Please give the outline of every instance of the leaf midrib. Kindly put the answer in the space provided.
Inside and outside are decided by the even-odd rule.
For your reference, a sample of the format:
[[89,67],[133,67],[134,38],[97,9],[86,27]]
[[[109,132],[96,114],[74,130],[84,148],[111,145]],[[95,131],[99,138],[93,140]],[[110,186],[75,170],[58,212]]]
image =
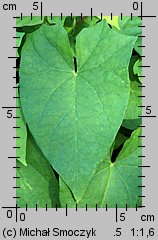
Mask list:
[[[75,148],[75,161],[76,177],[76,191],[78,194],[79,188],[79,172],[78,157],[78,151],[77,153],[78,146],[77,131],[77,120],[78,122],[77,115],[77,108],[76,110],[77,102],[76,104],[77,100],[77,76],[76,74],[73,78],[73,105],[74,121],[74,132]],[[77,201],[77,198],[76,199]]]

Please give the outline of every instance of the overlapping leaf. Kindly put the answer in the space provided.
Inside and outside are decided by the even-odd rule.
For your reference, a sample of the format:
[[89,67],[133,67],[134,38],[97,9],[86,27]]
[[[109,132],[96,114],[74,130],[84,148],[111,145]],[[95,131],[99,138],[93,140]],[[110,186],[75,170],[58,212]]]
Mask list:
[[[41,24],[45,21],[45,17],[42,17],[42,20],[41,17],[37,16],[23,16],[21,20],[21,18],[16,19],[16,27],[20,27],[33,26]],[[63,24],[65,20],[66,17],[65,16],[61,18],[57,16],[47,16],[46,18],[48,23],[51,24]]]
[[65,16],[62,16],[62,18],[57,16],[54,16],[50,17],[52,16],[47,16],[47,20],[49,24],[59,24],[63,25],[66,18]]
[[98,16],[99,19],[104,19],[108,22],[107,23],[114,27],[118,29],[120,29],[118,21],[118,16],[113,16],[111,20],[111,16],[102,16],[104,17]]
[[139,80],[142,84],[142,76],[141,78],[142,74],[142,68],[139,66],[142,66],[142,60],[140,59],[138,59],[134,65],[133,70],[135,74],[137,74]]
[[31,19],[31,16],[23,16],[21,20],[21,18],[16,19],[16,27],[19,27],[32,26],[40,24],[42,24],[44,20],[44,18],[41,19],[41,17],[35,16],[34,15]]
[[49,207],[55,207],[57,203],[58,207],[59,205],[59,194],[58,183],[49,163],[40,150],[36,144],[30,133],[29,133],[28,137],[27,146],[27,151],[26,158],[27,166],[25,166],[17,161],[17,166],[20,167],[17,171],[17,176],[21,178],[17,180],[17,186],[21,188],[17,190],[17,196],[20,197],[17,201],[18,206],[23,207],[27,204],[29,208],[34,208],[37,204],[39,208],[45,208],[47,203],[48,208]]
[[67,34],[63,27],[58,25],[50,26],[43,25],[36,31],[27,35],[26,43],[23,45],[20,73],[21,79],[21,101],[26,121],[38,144],[49,161],[71,189],[77,201],[80,201],[90,180],[99,164],[108,152],[120,126],[123,119],[128,100],[129,94],[128,66],[133,46],[135,42],[135,37],[127,36],[116,32],[110,29],[106,23],[104,21],[90,28],[82,30],[77,37],[76,42],[76,55],[77,67],[74,63],[73,55],[72,55]]
[[[25,34],[26,33],[20,32],[16,32],[16,38],[17,36],[16,43],[16,47],[20,47],[22,40],[22,39]],[[19,57],[18,49],[16,49],[16,57]]]
[[118,147],[124,143],[124,142],[129,138],[122,133],[120,132],[119,131],[115,139],[114,145],[114,149],[118,148]]
[[137,129],[142,123],[142,119],[140,118],[136,118],[138,119],[131,119],[133,120],[129,119],[124,119],[122,125],[124,127],[128,129],[133,130]]
[[139,58],[138,54],[137,56],[133,56],[130,61],[129,68],[130,87],[130,95],[128,105],[125,114],[124,119],[122,125],[127,128],[133,130],[137,129],[139,125],[141,125],[142,120],[141,119],[141,114],[142,110],[140,106],[142,105],[142,98],[141,100],[142,91],[139,80],[138,81],[137,71],[139,71],[139,76],[143,75],[142,74],[142,69],[137,65],[141,65],[140,63],[138,64]]
[[[141,159],[137,156],[141,155],[141,151],[138,145],[141,145],[141,141],[139,137],[138,137],[141,133],[141,129],[137,129],[132,135],[130,139],[126,141],[123,148],[120,153],[116,159],[115,163],[111,163],[110,159],[105,159],[99,166],[96,172],[92,178],[88,186],[82,199],[78,203],[78,207],[84,208],[86,205],[91,208],[98,206],[103,208],[106,207],[106,203],[110,208],[116,207],[116,203],[120,207],[125,208],[126,204],[130,207],[135,207],[139,200],[140,207],[142,202],[137,197],[141,195],[141,191],[138,187],[141,183],[141,179],[137,176],[141,175],[141,169],[137,166],[141,166]],[[61,178],[60,179],[60,194],[61,206],[65,207],[67,203],[67,207],[75,207],[76,203],[77,203],[73,197],[73,194]]]
[[131,81],[130,84],[130,95],[128,104],[127,109],[125,114],[124,119],[138,119],[141,114],[141,108],[138,106],[141,106],[142,101],[140,97],[138,97],[142,95],[142,91],[141,88],[137,87],[141,84],[139,82],[135,81]]
[[[17,138],[16,141],[16,146],[17,146],[16,150],[16,154],[17,158],[20,162],[26,166],[27,165],[26,160],[26,150],[27,132],[26,124],[21,107],[20,100],[18,97],[16,100],[16,108],[17,106],[16,113],[16,118],[17,116],[16,123],[16,128],[17,126],[16,132],[16,136],[21,138]],[[18,88],[16,91],[16,96],[19,97]],[[18,84],[17,85],[18,87]]]
[[132,20],[130,16],[124,16],[121,20],[121,17],[118,18],[118,24],[120,28],[120,32],[127,35],[133,36],[137,36],[137,40],[135,46],[134,45],[135,50],[140,54],[138,55],[142,55],[142,46],[141,48],[142,42],[142,38],[140,36],[142,35],[142,31],[141,27],[137,27],[142,25],[142,21],[140,17],[134,16],[133,15]]

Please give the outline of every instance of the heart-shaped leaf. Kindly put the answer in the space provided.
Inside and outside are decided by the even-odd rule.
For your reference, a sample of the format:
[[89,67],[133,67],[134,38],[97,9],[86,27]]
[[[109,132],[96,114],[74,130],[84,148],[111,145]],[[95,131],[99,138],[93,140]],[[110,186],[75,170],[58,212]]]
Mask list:
[[37,142],[45,156],[71,189],[77,201],[80,201],[98,165],[107,154],[112,144],[123,119],[128,102],[130,89],[128,75],[128,67],[130,58],[136,39],[135,37],[124,35],[110,29],[106,22],[102,21],[93,27],[84,29],[78,34],[76,41],[76,55],[74,60],[66,31],[61,25],[49,26],[44,24],[36,31],[27,35],[26,41],[23,47],[22,52],[20,71],[21,81],[21,101],[26,121]]

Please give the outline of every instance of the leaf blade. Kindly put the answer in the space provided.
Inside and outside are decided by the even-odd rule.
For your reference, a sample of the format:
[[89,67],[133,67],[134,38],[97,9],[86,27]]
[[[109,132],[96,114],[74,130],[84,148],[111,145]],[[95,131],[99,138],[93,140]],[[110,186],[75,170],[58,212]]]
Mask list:
[[[110,147],[121,124],[128,100],[129,91],[128,70],[127,68],[132,50],[135,41],[134,37],[122,35],[111,30],[104,21],[90,28],[82,30],[77,37],[76,52],[76,56],[78,67],[77,73],[75,72],[72,54],[66,31],[62,27],[57,25],[51,27],[43,25],[36,31],[28,35],[27,39],[22,51],[22,59],[20,72],[21,78],[21,95],[22,105],[26,120],[38,144],[51,164],[71,188],[78,202],[81,199],[90,180],[98,164],[109,151]],[[116,45],[111,46],[111,52],[105,50],[102,55],[99,50],[107,45],[112,36]],[[111,110],[111,102],[119,109],[116,113]],[[98,63],[97,71],[93,72],[96,65],[96,55]],[[125,56],[121,62],[115,60],[122,56]],[[110,66],[112,65],[117,67],[117,71]],[[97,116],[94,122],[94,112]],[[89,39],[91,39],[91,43],[89,45]],[[27,108],[30,104],[32,108]],[[119,40],[121,35],[122,41]],[[101,91],[100,86],[104,89]],[[41,46],[45,46],[44,50]],[[109,91],[112,93],[110,96]]]

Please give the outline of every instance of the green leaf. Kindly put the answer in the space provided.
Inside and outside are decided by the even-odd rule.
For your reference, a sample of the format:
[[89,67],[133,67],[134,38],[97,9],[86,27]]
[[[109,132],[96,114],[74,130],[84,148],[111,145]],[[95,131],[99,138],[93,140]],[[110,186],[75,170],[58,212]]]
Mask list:
[[140,118],[136,118],[138,119],[124,119],[122,125],[124,127],[131,130],[136,130],[142,123],[142,119]]
[[113,16],[111,21],[111,16],[104,16],[101,18],[101,16],[98,16],[99,19],[105,19],[107,22],[109,24],[114,27],[118,29],[120,29],[118,22],[118,16]]
[[[20,47],[22,40],[22,39],[25,34],[26,33],[16,32],[16,37],[19,37],[17,38],[16,39],[16,47]],[[16,49],[16,57],[19,57],[18,49]]]
[[[139,57],[137,56],[133,56],[130,61],[129,68],[130,86],[130,95],[128,104],[124,118],[122,125],[123,126],[129,129],[133,130],[137,129],[140,124],[141,126],[142,119],[139,117],[137,117],[142,115],[142,110],[139,106],[143,105],[142,104],[142,99],[139,97],[137,97],[142,95],[142,91],[140,87],[139,88],[140,84],[138,81],[138,75],[137,77],[135,70],[134,72],[134,67],[136,64]],[[140,74],[142,75],[141,72]]]
[[16,19],[16,27],[20,27],[31,26],[35,25],[42,24],[44,20],[44,17],[41,21],[41,17],[35,16],[32,17],[32,21],[31,18],[31,16],[23,16],[21,21],[21,19]]
[[[19,161],[26,166],[27,165],[26,160],[26,149],[27,133],[26,123],[24,119],[23,113],[21,107],[20,99],[18,97],[16,100],[16,107],[19,107],[16,110],[16,116],[21,118],[17,118],[16,121],[16,126],[21,128],[17,128],[16,131],[16,136],[21,137],[16,139],[16,146],[21,148],[16,148],[16,156],[21,158],[18,158]],[[16,91],[16,96],[19,97],[18,88]],[[19,84],[15,85],[18,86],[18,85]]]
[[98,18],[94,16],[91,18],[90,16],[86,16],[82,18],[82,21],[80,15],[77,19],[77,23],[78,27],[84,28],[91,27],[95,25],[96,25],[96,23],[100,20]]
[[76,20],[75,25],[73,30],[73,34],[72,34],[75,40],[76,40],[76,37],[82,29],[92,27],[96,25],[98,21],[98,18],[93,16],[92,20],[90,16],[85,16],[87,17],[83,17],[82,21],[81,18],[82,17],[78,17],[74,20]]
[[24,208],[27,202],[29,208],[34,208],[37,203],[39,208],[45,208],[47,203],[48,207],[55,207],[57,203],[58,207],[59,205],[59,194],[58,183],[49,163],[45,157],[43,155],[41,151],[36,144],[30,133],[28,134],[27,149],[27,157],[26,155],[27,162],[27,166],[22,165],[22,164],[17,162],[17,166],[20,167],[17,171],[17,176],[21,178],[17,180],[17,184],[20,188],[21,189],[17,189],[17,196],[20,196],[20,199],[17,199],[17,203],[20,207]]
[[127,108],[125,114],[124,119],[122,125],[124,127],[133,130],[137,129],[139,125],[140,126],[142,122],[142,121],[141,117],[138,117],[142,115],[142,109],[139,107],[137,107],[142,105],[142,99],[139,97],[138,96],[142,95],[142,91],[141,88],[137,87],[140,85],[137,81],[130,81],[130,95]]
[[115,149],[122,145],[128,138],[129,137],[127,137],[123,134],[120,132],[119,131],[115,139],[114,149]]
[[[134,16],[132,17],[132,21],[130,16],[124,16],[121,21],[121,17],[118,17],[118,23],[120,28],[120,32],[127,35],[132,36],[138,36],[142,35],[142,31],[141,27],[137,27],[141,25],[142,25],[142,21],[140,17]],[[135,49],[139,54],[140,55],[142,55],[142,48],[137,46],[141,46],[142,44],[142,38],[140,37],[138,37],[134,47]]]
[[22,50],[21,66],[20,70],[21,82],[21,101],[26,121],[31,131],[42,151],[53,167],[64,180],[71,189],[77,201],[80,201],[90,180],[98,165],[109,151],[123,119],[129,96],[128,66],[133,47],[136,40],[135,37],[127,36],[116,32],[109,28],[104,20],[93,27],[84,29],[78,34],[76,41],[76,50],[77,72],[75,72],[75,65],[67,34],[64,28],[58,25],[51,26],[43,25],[36,31],[27,35],[26,41]]
[[142,60],[140,59],[138,59],[134,65],[133,70],[135,75],[136,73],[137,75],[139,80],[142,84],[142,77],[138,77],[141,76],[142,76],[142,68],[138,66],[142,66]]
[[142,206],[142,197],[139,197],[138,200],[137,206],[140,207]]
[[66,18],[66,16],[62,16],[62,20],[61,17],[57,16],[53,16],[51,19],[51,16],[47,16],[47,20],[49,24],[59,24],[63,25]]
[[142,19],[141,21],[140,17],[134,16],[132,17],[132,21],[130,16],[123,16],[122,21],[120,15],[118,18],[118,22],[120,29],[121,33],[131,36],[137,36],[142,33],[140,32],[142,31],[140,27],[137,26],[140,26],[142,23]]
[[[137,53],[141,56],[142,56],[142,47],[139,46],[142,46],[142,38],[138,37],[138,38],[135,44],[134,48]],[[142,33],[141,31],[141,33],[140,36]]]
[[142,109],[139,107],[137,107],[142,105],[142,99],[139,97],[137,97],[142,95],[142,91],[141,88],[137,87],[141,84],[139,82],[135,81],[130,81],[130,95],[127,108],[125,114],[124,119],[138,119],[142,112]]
[[[141,164],[141,159],[137,156],[141,155],[141,151],[138,145],[141,145],[141,141],[138,137],[141,133],[141,129],[137,129],[132,135],[131,138],[126,141],[123,148],[117,158],[115,163],[111,163],[111,161],[106,159],[101,163],[96,172],[92,178],[88,186],[82,199],[78,203],[78,207],[84,208],[86,205],[90,208],[97,206],[102,208],[106,208],[106,203],[108,207],[112,208],[116,207],[116,202],[119,208],[125,208],[127,203],[128,207],[134,208],[138,202],[138,198],[141,194],[141,190],[137,187],[141,185],[141,181],[138,177],[141,173],[141,169],[137,167]],[[61,207],[65,207],[66,203],[68,207],[75,207],[76,202],[73,197],[72,193],[63,180],[60,177],[60,195]]]
[[81,19],[81,16],[78,17],[75,17],[71,19],[71,17],[67,17],[65,22],[64,25],[64,26],[66,30],[69,34],[68,33],[70,44],[71,46],[74,51],[72,52],[76,52],[75,51],[76,38],[80,31],[84,29],[85,28],[91,27],[95,25],[96,25],[97,21],[98,23],[98,18],[93,16],[92,20],[90,16],[86,16]]
[[138,54],[136,57],[135,55],[131,57],[129,65],[129,77],[131,81],[137,81],[138,79],[137,75],[134,73],[133,68],[135,64],[139,58]]

